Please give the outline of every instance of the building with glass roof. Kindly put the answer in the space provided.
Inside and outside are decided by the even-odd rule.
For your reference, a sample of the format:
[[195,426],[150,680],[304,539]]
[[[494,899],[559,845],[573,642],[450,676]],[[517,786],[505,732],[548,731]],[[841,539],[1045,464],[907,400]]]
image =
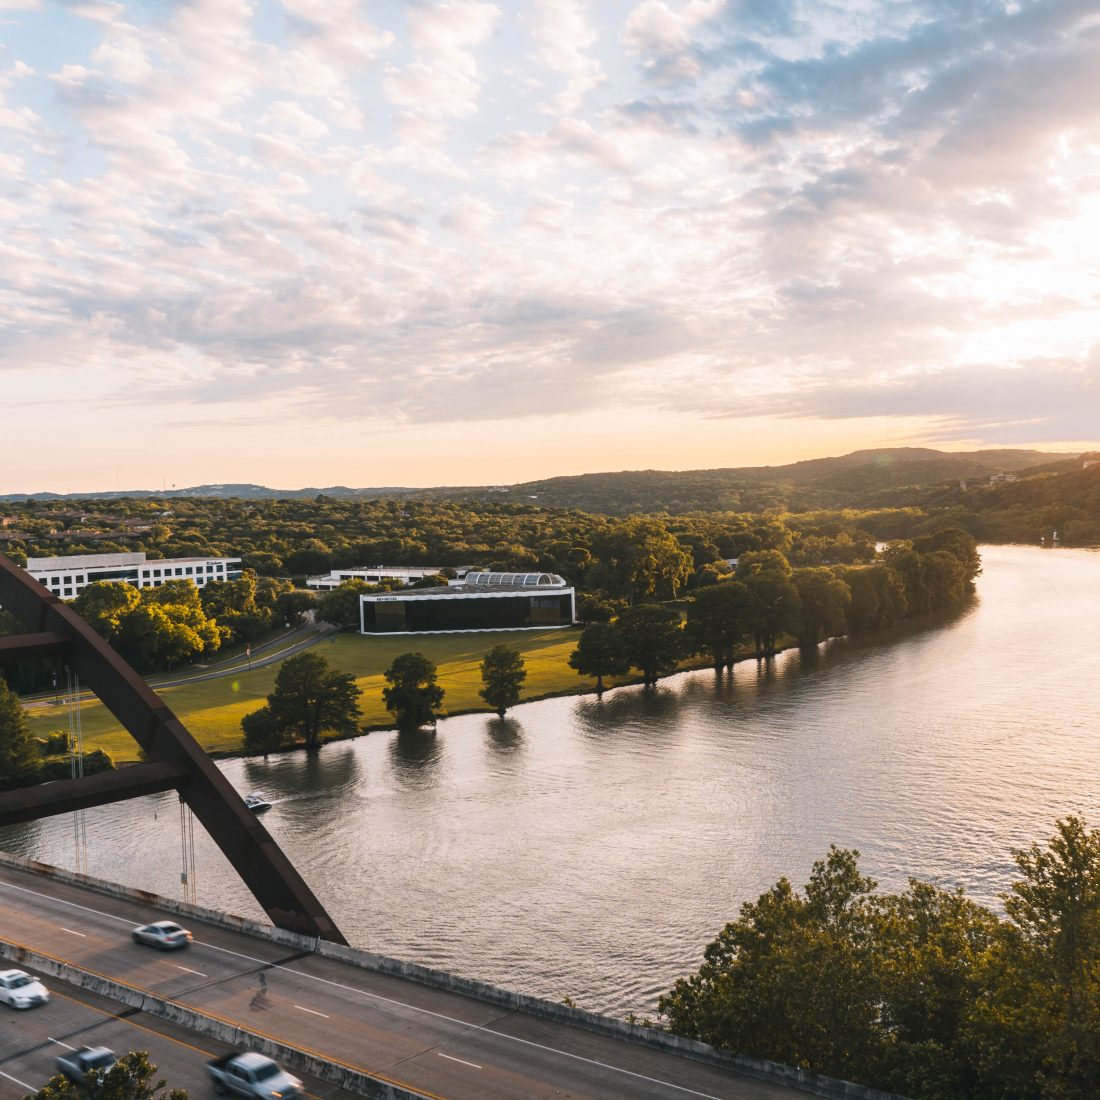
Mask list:
[[540,629],[573,625],[575,613],[575,590],[560,576],[542,572],[521,573],[470,572],[445,586],[402,592],[364,594],[360,596],[361,632],[365,634]]

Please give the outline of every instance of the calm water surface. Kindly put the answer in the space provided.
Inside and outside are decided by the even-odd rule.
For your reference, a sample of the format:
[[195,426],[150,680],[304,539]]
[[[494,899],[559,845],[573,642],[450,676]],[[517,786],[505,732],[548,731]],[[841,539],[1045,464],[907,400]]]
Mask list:
[[[978,901],[994,905],[1014,876],[1010,850],[1050,835],[1055,818],[1077,812],[1100,826],[1097,786],[1100,702],[1095,683],[1100,637],[1100,552],[985,547],[977,600],[960,614],[928,627],[857,644],[840,639],[807,654],[785,653],[767,667],[746,661],[730,675],[683,673],[649,694],[637,688],[523,705],[505,720],[471,715],[441,722],[435,734],[377,734],[325,748],[319,757],[225,762],[222,769],[241,793],[261,788],[275,804],[264,820],[354,944],[558,1000],[567,994],[583,1007],[617,1014],[654,1012],[657,996],[699,963],[703,947],[739,908],[785,874],[800,885],[831,842],[860,849],[862,868],[887,889],[903,888],[907,876],[963,887]],[[177,896],[181,858],[178,803],[168,794],[86,812],[90,873]],[[59,818],[0,831],[0,848],[70,868],[75,861],[71,819]],[[261,914],[205,834],[197,837],[199,902],[242,913]]]

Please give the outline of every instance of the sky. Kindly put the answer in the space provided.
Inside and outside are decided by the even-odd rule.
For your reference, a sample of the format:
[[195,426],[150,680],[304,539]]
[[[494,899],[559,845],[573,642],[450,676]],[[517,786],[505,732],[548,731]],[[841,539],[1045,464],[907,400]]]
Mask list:
[[1068,452],[1100,447],[1100,3],[1094,0],[441,0],[372,3],[359,0],[0,0],[0,492],[75,492],[249,481],[274,487],[496,484],[585,471],[773,464],[879,446],[1024,447]]

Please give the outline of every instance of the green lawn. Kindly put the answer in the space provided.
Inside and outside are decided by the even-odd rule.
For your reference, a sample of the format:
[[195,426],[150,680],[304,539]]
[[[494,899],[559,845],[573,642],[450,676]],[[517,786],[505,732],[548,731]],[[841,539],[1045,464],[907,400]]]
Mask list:
[[[527,678],[523,686],[522,698],[593,690],[594,681],[578,676],[566,663],[579,637],[579,630],[549,630],[534,632],[498,632],[390,637],[343,634],[321,642],[311,651],[323,654],[333,667],[352,674],[363,693],[360,702],[364,726],[388,726],[392,719],[382,704],[383,672],[397,654],[418,649],[438,664],[440,682],[445,690],[444,708],[446,713],[488,709],[477,694],[481,686],[480,661],[492,646],[503,643],[520,649],[526,663]],[[231,752],[241,749],[240,718],[262,705],[273,688],[277,665],[201,683],[161,689],[159,694],[208,752]],[[137,745],[99,702],[90,702],[81,708],[81,721],[86,749],[102,748],[118,762],[137,759]],[[68,725],[64,707],[44,705],[29,711],[31,730],[37,737]]]

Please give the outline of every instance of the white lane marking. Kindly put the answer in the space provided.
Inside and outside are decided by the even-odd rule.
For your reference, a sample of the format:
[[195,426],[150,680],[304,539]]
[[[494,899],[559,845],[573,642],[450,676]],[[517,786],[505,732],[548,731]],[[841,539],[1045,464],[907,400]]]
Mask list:
[[51,1037],[47,1037],[49,1042],[51,1042],[61,1046],[70,1051],[75,1051],[77,1048],[71,1046],[59,1040],[57,1040]]
[[470,1031],[481,1031],[501,1039],[537,1049],[569,1059],[615,1072],[650,1083],[661,1085],[706,1100],[723,1100],[715,1095],[702,1092],[662,1079],[652,1077],[546,1045],[497,1031],[486,1025],[478,1025],[427,1009],[416,1006],[377,994],[277,964],[272,964],[272,968],[358,994],[364,997],[393,1005],[447,1022],[456,1024]]
[[0,1076],[1,1076],[15,1083],[22,1088],[33,1094],[37,1091],[34,1086],[32,1086],[0,1070]]
[[61,930],[73,935],[83,938],[87,938],[86,934],[73,930],[63,926],[59,926]]
[[440,1052],[436,1052],[438,1056],[474,1068],[481,1070],[484,1067]]
[[207,977],[205,973],[195,970],[176,964],[176,968],[188,973],[198,976]]
[[294,1004],[293,1007],[301,1011],[315,1015],[327,1019],[331,1018],[328,1015],[305,1007],[300,1005]]
[[[504,1040],[514,1042],[566,1058],[606,1069],[648,1082],[662,1085],[705,1100],[721,1100],[721,1098],[660,1079],[637,1073],[593,1059],[497,1031],[483,1025],[478,1025],[364,990],[273,963],[211,944],[201,944],[208,948],[264,965],[268,965],[303,978],[346,990],[377,1001],[394,1005],[415,1013],[419,1013],[458,1025],[469,1030],[482,1031]],[[9,883],[0,881],[0,886],[4,886],[54,902],[67,905],[129,924],[134,923],[120,917]]]

